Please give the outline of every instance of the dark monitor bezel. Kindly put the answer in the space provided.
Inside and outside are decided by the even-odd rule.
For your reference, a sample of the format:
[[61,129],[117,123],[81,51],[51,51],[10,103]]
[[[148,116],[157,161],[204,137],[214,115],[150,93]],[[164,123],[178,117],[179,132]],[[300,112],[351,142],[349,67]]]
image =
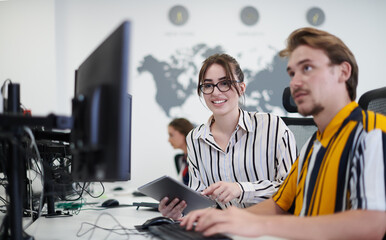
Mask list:
[[73,102],[73,117],[74,123],[71,135],[72,157],[72,176],[75,181],[126,181],[131,179],[131,99],[131,95],[128,94],[129,64],[130,26],[130,21],[125,21],[98,46],[94,51],[78,68],[75,75],[75,90]]

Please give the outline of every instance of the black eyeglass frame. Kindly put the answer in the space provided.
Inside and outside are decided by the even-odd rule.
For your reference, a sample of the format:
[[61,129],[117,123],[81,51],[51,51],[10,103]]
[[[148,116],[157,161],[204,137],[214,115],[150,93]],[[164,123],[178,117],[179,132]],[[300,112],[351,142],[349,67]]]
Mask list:
[[[216,83],[217,84],[208,83],[204,83],[199,85],[199,88],[202,93],[206,95],[212,94],[214,91],[215,87],[217,87],[217,89],[221,92],[226,92],[230,90],[232,86],[232,83],[236,82],[237,83],[241,83],[241,81],[233,80],[223,80]],[[219,88],[218,85],[218,84],[223,83],[226,82],[230,83],[226,86],[230,86],[229,87],[228,89],[224,91]],[[208,84],[212,85],[212,91],[209,93],[205,93],[203,90],[204,85],[208,85]]]

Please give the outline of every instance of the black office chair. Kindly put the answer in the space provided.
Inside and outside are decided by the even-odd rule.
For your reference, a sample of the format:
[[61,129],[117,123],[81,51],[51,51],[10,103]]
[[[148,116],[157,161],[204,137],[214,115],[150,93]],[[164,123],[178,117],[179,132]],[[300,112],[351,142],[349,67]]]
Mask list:
[[[299,151],[308,139],[317,129],[315,123],[312,118],[304,117],[281,117],[293,133],[295,137],[297,147]],[[297,113],[297,107],[291,95],[289,87],[286,87],[283,92],[282,103],[287,112],[293,113]]]
[[382,87],[382,88],[375,89],[367,92],[362,95],[359,100],[358,102],[359,106],[365,110],[369,110],[380,113],[386,115],[386,87]]

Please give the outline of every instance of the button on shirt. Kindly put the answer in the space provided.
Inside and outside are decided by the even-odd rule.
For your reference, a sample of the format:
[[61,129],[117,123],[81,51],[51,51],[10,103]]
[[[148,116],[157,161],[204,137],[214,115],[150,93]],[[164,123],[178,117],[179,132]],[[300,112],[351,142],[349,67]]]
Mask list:
[[238,123],[229,141],[225,151],[220,148],[216,142],[210,130],[210,126],[213,120],[213,115],[208,122],[197,127],[190,132],[187,137],[188,153],[189,175],[189,186],[193,189],[200,192],[212,184],[221,181],[238,183],[242,191],[241,196],[224,205],[220,203],[218,204],[223,208],[230,206],[247,207],[267,199],[275,193],[287,175],[292,165],[296,158],[296,146],[295,139],[292,133],[282,120],[277,116],[267,113],[257,113],[244,111],[240,109],[240,114]]

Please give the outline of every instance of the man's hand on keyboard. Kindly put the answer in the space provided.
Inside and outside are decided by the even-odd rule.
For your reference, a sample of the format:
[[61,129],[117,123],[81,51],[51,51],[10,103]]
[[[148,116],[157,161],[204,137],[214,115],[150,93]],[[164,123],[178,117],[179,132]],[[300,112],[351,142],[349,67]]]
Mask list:
[[[240,235],[245,237],[256,236],[261,235],[265,230],[261,227],[264,225],[261,221],[261,217],[257,215],[253,214],[249,212],[244,209],[240,209],[236,207],[231,207],[224,210],[220,210],[211,208],[197,210],[189,212],[182,220],[180,224],[181,226],[185,226],[187,230],[192,230],[194,225],[195,231],[199,231],[203,233],[204,236],[208,236],[219,233],[224,233]],[[255,227],[251,227],[251,223],[257,223],[252,225]]]

